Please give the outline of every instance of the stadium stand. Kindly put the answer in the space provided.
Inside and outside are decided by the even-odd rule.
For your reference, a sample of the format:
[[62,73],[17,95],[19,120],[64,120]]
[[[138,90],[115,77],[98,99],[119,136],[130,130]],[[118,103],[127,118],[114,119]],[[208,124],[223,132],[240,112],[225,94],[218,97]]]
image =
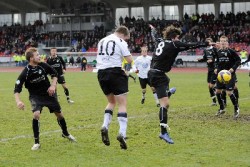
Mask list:
[[[36,20],[32,25],[30,24],[26,25],[14,24],[10,26],[5,25],[0,28],[0,57],[6,57],[16,55],[22,55],[27,48],[31,46],[41,46],[44,50],[43,55],[47,53],[45,49],[48,49],[52,47],[65,47],[65,51],[76,52],[96,52],[96,49],[98,41],[112,31],[102,24],[98,25],[94,25],[92,30],[77,30],[67,31],[63,30],[59,31],[51,31],[47,28],[48,24],[56,23],[53,21],[57,21],[60,23],[71,24],[69,17],[73,17],[83,16],[84,21],[90,21],[91,17],[99,17],[102,21],[104,15],[109,15],[110,7],[107,3],[94,1],[82,2],[78,5],[65,1],[56,6],[50,6],[49,14],[56,16],[44,23],[42,20]],[[180,21],[176,20],[166,20],[152,17],[151,20],[140,18],[135,19],[135,16],[120,16],[119,23],[128,27],[131,33],[131,38],[128,42],[129,48],[132,53],[140,53],[140,47],[144,45],[148,46],[149,53],[154,51],[155,47],[150,32],[149,24],[151,24],[158,29],[158,35],[161,35],[161,32],[165,26],[172,24],[181,28],[183,32],[182,36],[182,40],[186,42],[195,42],[204,41],[206,37],[210,37],[215,41],[217,41],[221,35],[226,35],[229,39],[231,49],[232,48],[238,52],[245,48],[250,53],[250,11],[245,12],[239,12],[235,14],[231,12],[223,13],[222,11],[217,17],[212,13],[193,14],[189,16],[186,12]],[[202,55],[203,51],[199,49],[183,52],[179,55]],[[115,16],[107,16],[111,18]]]

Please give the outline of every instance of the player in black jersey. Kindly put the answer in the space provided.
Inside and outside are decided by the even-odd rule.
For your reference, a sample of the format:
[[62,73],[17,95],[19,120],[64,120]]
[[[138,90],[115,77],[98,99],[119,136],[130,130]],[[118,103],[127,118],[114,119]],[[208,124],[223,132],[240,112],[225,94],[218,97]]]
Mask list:
[[[23,83],[25,87],[29,92],[29,99],[32,107],[33,117],[32,125],[33,129],[35,143],[31,149],[33,150],[37,150],[40,148],[39,135],[39,121],[42,110],[44,106],[49,108],[50,113],[54,113],[56,115],[58,123],[62,130],[62,136],[69,139],[71,141],[76,141],[76,139],[71,135],[68,132],[65,119],[61,111],[61,107],[57,99],[56,92],[57,77],[57,73],[52,67],[47,64],[40,61],[40,56],[36,48],[28,48],[25,54],[26,58],[29,63],[24,69],[21,73],[16,81],[15,86],[14,93],[17,106],[19,109],[24,110],[25,105],[24,104],[19,97],[22,90]],[[51,85],[47,75],[51,75],[52,79]]]
[[66,70],[66,65],[62,57],[57,55],[57,49],[55,48],[51,48],[50,50],[50,54],[51,54],[47,61],[48,64],[50,65],[57,71],[58,75],[58,83],[61,84],[64,90],[64,92],[67,98],[68,103],[73,103],[75,102],[71,100],[69,96],[69,91],[66,85],[66,80],[65,82],[64,74]]
[[150,26],[152,30],[152,35],[156,42],[156,49],[153,55],[151,64],[151,68],[148,73],[148,77],[151,84],[155,89],[160,102],[160,106],[159,116],[160,122],[161,132],[159,137],[167,142],[167,143],[174,144],[174,141],[170,137],[167,131],[168,123],[167,125],[168,119],[169,97],[168,99],[167,90],[169,90],[169,85],[170,79],[165,73],[170,71],[179,52],[190,49],[194,49],[200,47],[205,47],[209,45],[209,43],[201,44],[196,43],[194,44],[187,44],[179,41],[179,37],[181,34],[181,30],[171,25],[165,28],[163,32],[163,38],[156,39],[156,30],[151,24]]
[[236,52],[229,48],[228,47],[228,39],[225,35],[220,37],[220,42],[221,48],[217,50],[215,65],[215,74],[220,73],[218,72],[222,70],[226,70],[230,71],[232,78],[229,82],[230,83],[220,83],[217,79],[216,86],[216,94],[220,108],[216,114],[218,116],[225,113],[225,107],[223,102],[221,96],[222,89],[226,89],[227,94],[230,98],[234,106],[234,119],[237,119],[240,111],[238,103],[238,96],[239,98],[238,90],[235,86],[236,80],[236,73],[235,75],[236,70],[241,63],[241,60],[239,56]]
[[[199,62],[207,62],[208,71],[207,76],[208,90],[209,88],[210,97],[212,98],[212,102],[211,106],[213,106],[217,105],[216,101],[215,88],[216,78],[216,74],[214,72],[214,67],[215,55],[216,51],[214,47],[211,45],[204,49],[204,53],[203,58],[198,59]],[[213,43],[211,42],[213,42],[212,38],[207,38],[206,41]]]

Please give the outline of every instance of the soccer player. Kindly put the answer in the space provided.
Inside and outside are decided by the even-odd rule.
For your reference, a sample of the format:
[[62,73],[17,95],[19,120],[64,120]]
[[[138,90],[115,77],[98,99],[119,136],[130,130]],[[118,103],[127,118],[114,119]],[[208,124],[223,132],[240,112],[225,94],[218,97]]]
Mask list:
[[97,60],[98,78],[99,83],[101,88],[107,99],[108,103],[105,109],[104,113],[104,117],[103,124],[101,130],[101,135],[103,143],[108,146],[110,145],[108,134],[109,125],[110,125],[114,109],[117,102],[118,106],[118,112],[117,116],[120,127],[119,132],[117,139],[120,143],[121,149],[127,149],[126,139],[127,123],[128,119],[127,118],[127,104],[128,82],[128,78],[125,72],[122,68],[122,61],[124,57],[128,63],[131,63],[133,60],[126,41],[130,38],[130,33],[127,27],[121,26],[116,29],[114,33],[100,40],[98,44]]
[[[211,106],[215,106],[217,105],[216,100],[215,89],[216,77],[217,77],[215,73],[214,74],[214,69],[215,55],[216,51],[214,47],[211,45],[208,46],[208,47],[204,49],[204,53],[203,58],[197,60],[200,62],[207,62],[208,71],[207,76],[208,90],[209,88],[210,97],[212,98],[212,102]],[[205,40],[211,43],[214,41],[210,38],[208,38]]]
[[73,102],[74,104],[74,101],[70,99],[69,92],[69,90],[66,84],[66,82],[64,76],[64,75],[66,71],[66,66],[65,62],[64,62],[62,57],[57,55],[57,49],[55,48],[51,48],[50,51],[50,56],[47,61],[48,64],[50,65],[57,71],[58,75],[58,83],[61,84],[64,90],[64,92],[66,96],[68,103],[72,104]]
[[151,85],[155,88],[160,103],[160,107],[159,116],[161,133],[160,133],[159,137],[165,141],[170,144],[174,144],[174,141],[170,137],[167,131],[168,125],[168,117],[169,99],[167,93],[168,88],[169,90],[169,85],[170,79],[165,73],[170,71],[179,52],[190,49],[195,49],[195,48],[208,46],[208,42],[205,44],[199,43],[191,44],[187,44],[179,41],[179,37],[181,34],[181,29],[177,28],[172,25],[165,28],[163,32],[163,38],[156,38],[156,31],[154,27],[150,25],[152,32],[152,36],[156,43],[156,49],[153,55],[151,64],[151,68],[148,73],[148,77]]
[[234,106],[234,119],[237,119],[239,115],[240,109],[239,110],[238,99],[239,95],[238,94],[238,90],[235,86],[236,80],[236,70],[241,63],[241,60],[238,54],[234,51],[228,47],[228,38],[225,36],[221,36],[220,39],[220,43],[221,47],[217,52],[215,71],[216,74],[220,72],[222,70],[227,70],[231,72],[232,78],[229,82],[230,83],[220,83],[217,78],[216,87],[216,94],[220,107],[217,113],[216,114],[217,116],[221,115],[225,113],[225,106],[222,100],[221,95],[222,89],[226,89],[226,92]]
[[125,71],[126,75],[134,80],[135,83],[136,81],[136,77],[135,77],[130,74],[130,69],[131,71],[133,61],[130,63],[127,62],[125,58],[124,58],[122,62],[122,67]]
[[[39,122],[41,113],[44,106],[48,108],[50,112],[55,114],[57,118],[58,123],[62,130],[62,137],[69,139],[71,141],[76,142],[76,139],[68,132],[65,119],[61,111],[61,107],[57,99],[56,91],[57,79],[57,73],[52,67],[47,64],[40,61],[40,56],[36,48],[28,48],[25,54],[26,58],[29,63],[23,70],[16,81],[15,86],[14,93],[16,104],[19,109],[24,110],[25,105],[20,98],[20,92],[21,94],[23,84],[25,84],[25,88],[27,88],[29,92],[29,98],[32,108],[33,116],[32,125],[34,136],[35,142],[31,150],[37,150],[40,148],[39,133],[40,133],[39,128],[40,127]],[[52,78],[51,85],[47,75],[51,75]]]
[[87,60],[86,57],[83,56],[81,59],[81,71],[86,71]]
[[[136,69],[136,73],[138,74],[139,78],[140,85],[142,90],[142,95],[141,104],[144,104],[145,100],[146,88],[147,85],[151,86],[150,85],[148,78],[148,71],[150,70],[150,66],[152,58],[151,56],[148,56],[148,48],[144,46],[145,47],[141,47],[141,56],[137,57],[135,61],[134,60],[134,65]],[[151,89],[157,105],[158,108],[160,105],[157,95],[154,88],[152,86]],[[169,98],[172,95],[170,94],[174,94],[176,90],[175,88],[171,88],[169,92],[168,93]]]

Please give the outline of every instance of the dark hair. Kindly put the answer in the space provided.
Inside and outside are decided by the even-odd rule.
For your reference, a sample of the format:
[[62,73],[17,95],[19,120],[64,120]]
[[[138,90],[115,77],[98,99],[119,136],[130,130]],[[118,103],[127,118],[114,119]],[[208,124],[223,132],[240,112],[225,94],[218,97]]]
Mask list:
[[34,56],[33,55],[36,51],[37,53],[37,49],[33,47],[31,47],[27,49],[25,53],[25,56],[27,61],[30,62],[30,58]]
[[171,25],[167,27],[163,30],[162,34],[163,32],[163,38],[166,39],[172,39],[176,37],[177,35],[181,35],[181,31],[182,33],[181,29],[176,27],[172,25]]

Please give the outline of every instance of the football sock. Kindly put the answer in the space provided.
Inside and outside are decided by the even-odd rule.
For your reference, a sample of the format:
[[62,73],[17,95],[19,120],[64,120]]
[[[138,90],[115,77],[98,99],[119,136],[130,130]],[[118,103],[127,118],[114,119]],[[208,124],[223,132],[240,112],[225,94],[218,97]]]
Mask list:
[[144,88],[142,91],[142,99],[145,99],[145,95],[146,91]]
[[108,129],[112,119],[113,111],[108,109],[105,110],[103,125],[102,126],[102,127],[106,127]]
[[215,96],[215,94],[213,88],[209,88],[210,96],[211,97]]
[[153,92],[153,95],[155,100],[158,105],[159,103],[158,97],[156,93],[157,92]]
[[68,99],[69,95],[69,90],[66,88],[64,88],[64,92]]
[[170,98],[172,94],[170,91],[167,91],[167,95],[169,99]]
[[130,77],[135,80],[135,77],[130,74],[129,73],[129,77]]
[[213,96],[212,99],[213,103],[216,103],[216,96]]
[[218,100],[219,106],[220,104],[220,109],[223,110],[224,110],[225,107],[222,100],[221,95],[222,94],[218,93],[216,95]]
[[236,98],[239,98],[239,93],[238,88],[235,88],[234,90],[234,94]]
[[119,132],[119,134],[122,134],[124,138],[125,137],[126,137],[127,124],[128,120],[127,117],[127,113],[125,112],[118,112],[117,116],[120,127]]
[[163,134],[167,132],[166,126],[163,125],[167,125],[168,118],[167,109],[163,107],[160,107],[159,116],[161,131],[162,135]]
[[214,88],[209,88],[210,96],[212,99],[213,103],[216,103],[216,99],[215,92]]
[[237,99],[233,93],[230,95],[230,98],[232,102],[235,107],[238,107]]
[[226,103],[227,105],[226,95],[226,91],[222,91],[221,97],[225,105]]
[[39,144],[39,121],[35,119],[32,120],[32,125],[34,136],[35,144]]
[[65,136],[69,136],[69,134],[67,130],[67,127],[66,122],[64,118],[60,119],[62,120],[57,119],[58,123],[62,130],[62,132]]
[[238,88],[235,88],[234,90],[234,94],[236,98],[238,104],[239,94]]

